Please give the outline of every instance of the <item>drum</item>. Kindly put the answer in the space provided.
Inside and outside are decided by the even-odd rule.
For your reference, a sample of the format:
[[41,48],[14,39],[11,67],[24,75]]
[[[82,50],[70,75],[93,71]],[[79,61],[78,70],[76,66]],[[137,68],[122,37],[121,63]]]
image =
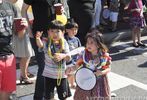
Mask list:
[[108,19],[110,16],[110,10],[108,8],[104,8],[103,13],[102,11],[102,15],[104,19]]
[[81,89],[85,90],[89,90],[93,89],[96,84],[96,77],[92,70],[88,68],[84,67],[83,67],[79,69],[78,69],[75,74],[75,80],[77,84]]

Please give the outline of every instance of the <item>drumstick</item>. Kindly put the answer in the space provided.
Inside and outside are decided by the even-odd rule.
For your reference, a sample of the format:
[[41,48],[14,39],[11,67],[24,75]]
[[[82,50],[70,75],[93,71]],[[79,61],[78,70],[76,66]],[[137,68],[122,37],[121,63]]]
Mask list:
[[69,52],[68,54],[72,56],[78,54],[83,51],[84,51],[85,47],[79,47]]

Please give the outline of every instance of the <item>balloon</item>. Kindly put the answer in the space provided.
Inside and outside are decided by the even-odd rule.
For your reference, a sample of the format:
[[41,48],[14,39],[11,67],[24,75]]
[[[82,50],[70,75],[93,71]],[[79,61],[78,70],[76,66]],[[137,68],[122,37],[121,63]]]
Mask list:
[[67,22],[67,17],[63,14],[61,15],[56,15],[56,20],[60,21],[65,25]]

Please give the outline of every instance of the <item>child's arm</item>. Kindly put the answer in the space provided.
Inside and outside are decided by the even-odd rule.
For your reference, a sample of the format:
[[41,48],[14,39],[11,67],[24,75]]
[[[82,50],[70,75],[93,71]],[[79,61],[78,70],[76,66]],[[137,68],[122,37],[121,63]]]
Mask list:
[[67,54],[63,53],[55,53],[54,56],[54,60],[58,62],[62,60],[63,59],[67,61],[69,61],[71,58],[71,56]]
[[83,59],[81,58],[79,58],[74,66],[68,67],[65,72],[67,74],[68,74],[75,71],[76,70],[83,64]]
[[96,76],[98,76],[105,75],[111,71],[111,70],[110,66],[109,68],[102,70],[103,71],[98,70],[95,72],[94,72]]
[[41,37],[43,32],[41,32],[37,31],[36,34],[36,43],[39,48],[43,48],[43,43],[40,37]]
[[110,66],[112,62],[111,61],[112,59],[109,55],[109,53],[105,53],[104,56],[105,57],[107,57],[104,59],[107,59],[105,64],[103,66],[102,64],[102,69],[100,70],[98,70],[95,72],[96,76],[106,75],[107,73],[111,71],[111,67]]

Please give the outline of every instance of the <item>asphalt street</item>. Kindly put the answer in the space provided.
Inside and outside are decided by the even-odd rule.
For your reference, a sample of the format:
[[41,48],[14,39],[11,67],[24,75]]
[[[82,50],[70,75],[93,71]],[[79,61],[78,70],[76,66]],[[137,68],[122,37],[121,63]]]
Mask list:
[[[112,93],[116,93],[117,95],[117,96],[112,98],[112,100],[147,100],[147,58],[147,47],[141,48],[142,47],[136,48],[132,47],[132,43],[129,41],[121,41],[114,43],[109,47],[110,51],[110,54],[112,58],[112,69],[110,74],[108,74],[109,78],[110,86]],[[33,98],[34,88],[35,84],[29,85],[25,85],[19,84],[19,81],[17,80],[18,85],[17,86],[17,96],[19,100],[33,100]],[[29,71],[36,75],[38,66],[36,65],[29,67]],[[142,38],[143,42],[147,44],[147,36],[145,36]],[[19,79],[19,70],[17,70],[17,76]],[[66,100],[73,100],[73,98],[71,97]],[[55,99],[58,100],[57,95],[56,93]],[[72,93],[74,96],[74,91],[72,88]],[[34,83],[36,78],[34,78],[33,77]]]

